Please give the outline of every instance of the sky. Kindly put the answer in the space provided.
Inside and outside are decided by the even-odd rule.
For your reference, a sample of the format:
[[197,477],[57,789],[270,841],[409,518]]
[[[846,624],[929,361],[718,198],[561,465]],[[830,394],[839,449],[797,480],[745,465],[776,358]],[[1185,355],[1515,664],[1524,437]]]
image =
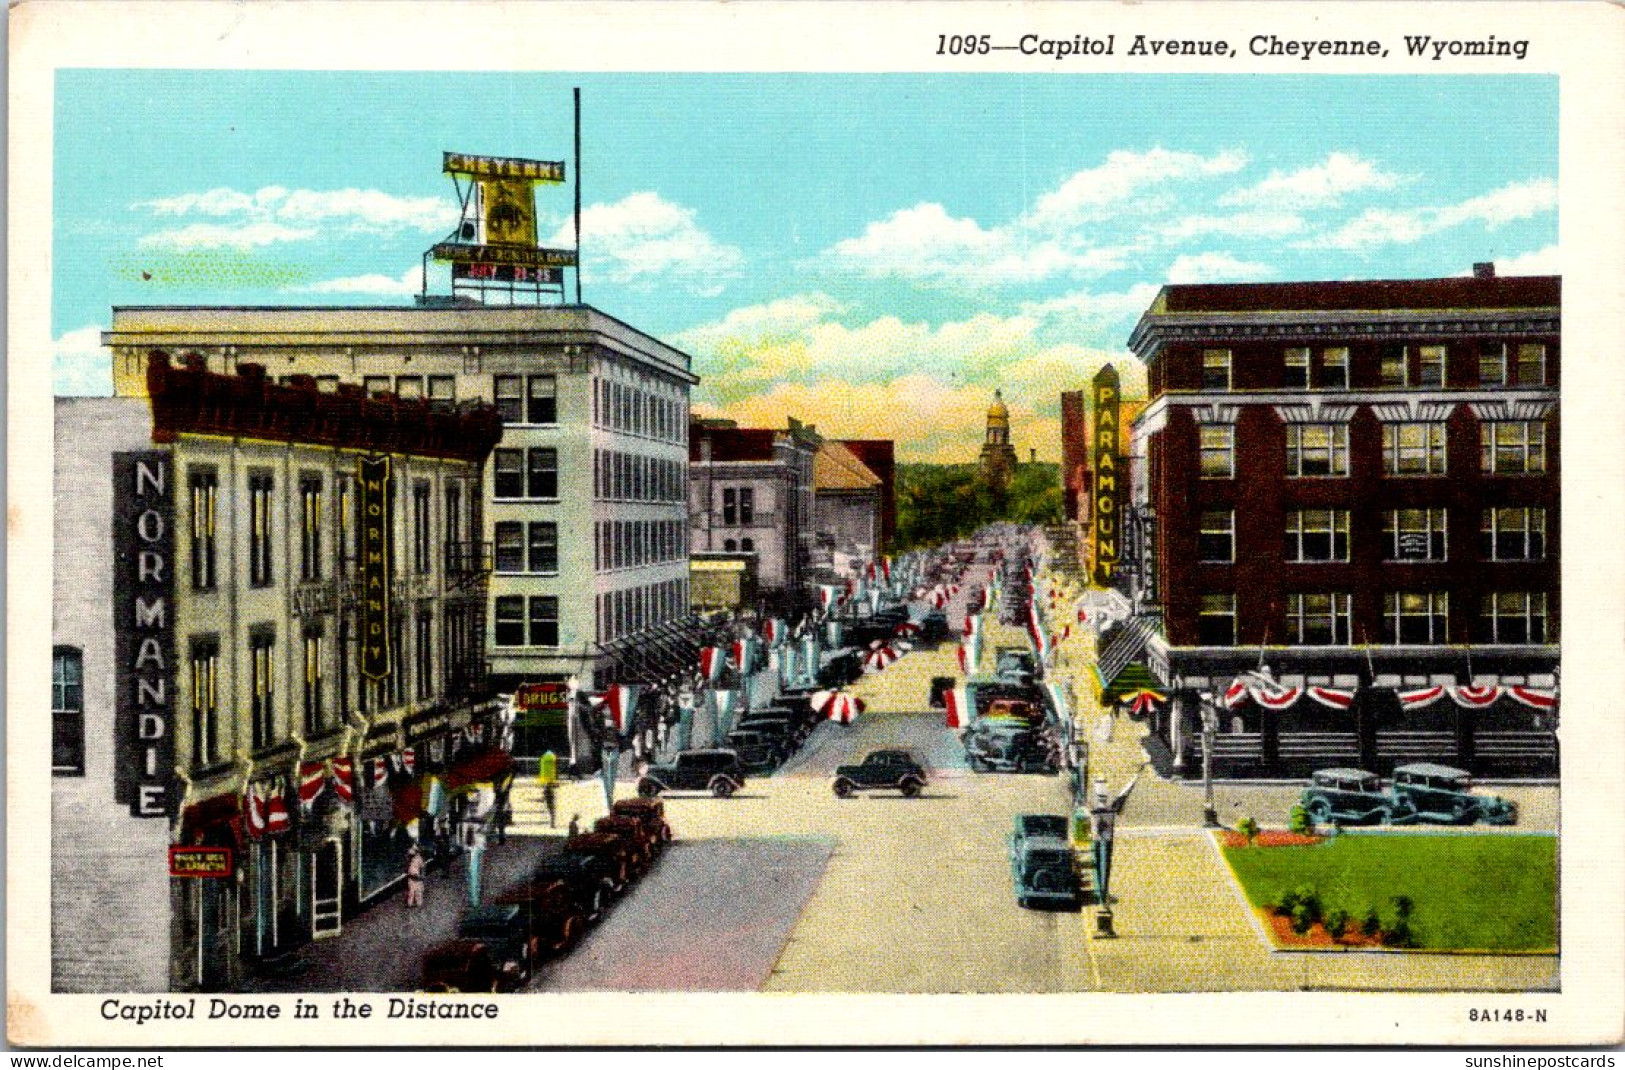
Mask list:
[[[582,88],[583,299],[695,357],[697,410],[761,427],[794,416],[837,436],[895,438],[902,461],[969,461],[977,454],[993,389],[1003,389],[1019,456],[1059,457],[1059,392],[1083,387],[1106,362],[1143,390],[1144,372],[1125,347],[1132,327],[1163,284],[1453,276],[1492,259],[1501,274],[1557,273],[1557,78],[1544,76],[763,75],[61,70],[55,104],[52,330],[57,394],[109,393],[108,356],[98,343],[115,305],[408,305],[421,286],[421,254],[458,221],[454,185],[440,170],[444,150],[572,161],[571,87]],[[573,245],[570,186],[538,186],[543,245]],[[447,292],[444,268],[430,268],[430,292]]]

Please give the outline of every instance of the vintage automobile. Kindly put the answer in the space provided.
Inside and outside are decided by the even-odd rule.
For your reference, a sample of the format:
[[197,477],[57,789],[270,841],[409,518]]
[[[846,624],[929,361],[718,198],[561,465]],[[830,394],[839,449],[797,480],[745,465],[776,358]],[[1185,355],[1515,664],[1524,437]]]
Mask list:
[[786,756],[804,741],[805,735],[810,733],[810,728],[801,716],[787,709],[768,709],[746,713],[735,725],[733,730],[760,732],[774,738],[775,742],[783,746]]
[[1015,647],[1000,647],[995,652],[994,676],[1015,682],[1026,682],[1042,677],[1042,671],[1033,653],[1027,649]]
[[962,740],[970,769],[974,772],[1038,772],[1053,774],[1059,772],[1060,760],[1059,746],[1049,733],[1020,721],[980,718],[963,733]]
[[863,676],[863,656],[857,649],[843,649],[835,654],[819,670],[818,679],[822,687],[842,687]]
[[595,831],[588,833],[581,833],[566,839],[563,850],[565,854],[597,857],[603,861],[613,894],[619,894],[640,871],[638,853],[635,842],[627,837],[616,833]]
[[1083,896],[1074,851],[1065,839],[1034,836],[1023,840],[1018,851],[1013,854],[1011,861],[1013,884],[1018,905],[1025,908],[1041,905],[1074,910],[1081,909]]
[[949,626],[946,613],[940,609],[931,609],[918,622],[919,630],[917,638],[922,642],[932,644],[946,641],[954,636]]
[[526,911],[516,904],[495,904],[471,908],[459,924],[457,939],[437,946],[424,958],[423,987],[429,991],[454,992],[478,991],[483,992],[510,991],[529,981],[537,955],[538,943],[532,931]]
[[498,971],[489,948],[481,941],[474,939],[454,939],[434,946],[425,955],[422,970],[421,988],[428,992],[497,992],[517,986],[511,979],[504,978]]
[[638,782],[639,796],[651,798],[665,791],[708,791],[717,798],[727,798],[742,788],[746,782],[747,774],[736,753],[730,750],[713,749],[680,752],[668,762],[652,765]]
[[920,794],[928,779],[927,771],[911,754],[902,750],[881,750],[869,753],[860,764],[837,766],[832,783],[834,794],[841,798],[847,798],[859,791],[886,790],[898,790],[903,796],[912,798]]
[[561,882],[585,920],[590,923],[598,921],[616,893],[618,886],[616,878],[617,862],[608,855],[591,852],[561,853],[544,856],[536,865],[531,876],[532,883]]
[[648,830],[642,822],[633,817],[610,814],[598,819],[593,826],[593,832],[619,836],[632,846],[633,875],[642,875],[652,864],[658,849],[656,838]]
[[[563,880],[543,880],[519,885],[499,895],[494,901],[497,906],[517,906],[523,913],[529,933],[532,958],[542,951],[559,954],[573,946],[585,932],[587,919],[570,888]],[[471,910],[465,918],[465,925],[477,913]]]
[[1064,815],[1042,814],[1018,814],[1014,820],[1014,828],[1009,838],[1009,857],[1013,866],[1022,853],[1027,842],[1034,839],[1069,841],[1071,833],[1070,819]]
[[1415,819],[1416,813],[1410,799],[1383,788],[1381,778],[1375,774],[1352,768],[1331,768],[1314,771],[1298,802],[1317,825],[1372,824],[1404,824]]
[[1415,763],[1396,767],[1393,772],[1393,792],[1413,805],[1418,822],[1469,825],[1479,821],[1494,825],[1509,825],[1517,823],[1517,809],[1514,803],[1499,796],[1477,794],[1472,791],[1471,774],[1460,769],[1429,763]]
[[664,803],[657,799],[634,798],[615,801],[611,808],[611,813],[617,816],[634,818],[641,822],[655,844],[657,853],[673,840],[673,832],[665,816]]
[[1024,699],[1010,698],[997,698],[989,702],[981,715],[988,718],[1012,720],[1036,728],[1043,725],[1047,717],[1045,709],[1039,704]]
[[736,728],[728,733],[724,741],[726,747],[737,754],[741,765],[750,773],[757,774],[770,772],[783,762],[789,750],[789,743],[781,734],[750,728]]

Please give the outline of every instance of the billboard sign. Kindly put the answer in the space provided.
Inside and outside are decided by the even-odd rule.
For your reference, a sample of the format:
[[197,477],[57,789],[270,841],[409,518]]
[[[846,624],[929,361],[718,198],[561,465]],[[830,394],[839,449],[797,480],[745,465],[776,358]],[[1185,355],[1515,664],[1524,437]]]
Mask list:
[[432,247],[431,254],[436,261],[448,261],[454,264],[480,264],[509,265],[539,268],[576,266],[575,250],[566,250],[486,244],[470,244],[443,242]]
[[1093,437],[1090,445],[1094,469],[1092,513],[1093,517],[1094,582],[1100,586],[1111,586],[1114,582],[1121,551],[1122,475],[1119,469],[1121,452],[1119,376],[1109,363],[1093,378],[1092,399],[1094,416]]
[[179,878],[230,878],[233,874],[233,861],[231,849],[222,847],[192,847],[170,846],[169,851],[169,876]]
[[116,749],[115,796],[137,818],[173,817],[176,803],[174,730],[176,693],[173,599],[174,537],[173,459],[165,450],[114,453],[114,612]]
[[360,572],[361,598],[360,621],[360,673],[367,680],[385,679],[391,671],[390,629],[391,595],[389,567],[391,529],[390,466],[389,457],[363,457],[358,459],[359,506],[361,511],[360,534]]

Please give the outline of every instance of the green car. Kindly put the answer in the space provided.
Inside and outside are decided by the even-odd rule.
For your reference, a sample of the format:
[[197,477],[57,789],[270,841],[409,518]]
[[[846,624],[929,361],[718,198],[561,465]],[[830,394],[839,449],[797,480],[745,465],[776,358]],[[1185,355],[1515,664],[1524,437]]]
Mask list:
[[1406,824],[1416,819],[1416,810],[1410,798],[1383,788],[1381,779],[1376,774],[1353,768],[1332,768],[1314,771],[1308,786],[1301,793],[1299,803],[1316,825],[1373,824]]
[[1072,845],[1064,839],[1042,836],[1029,836],[1012,845],[1011,869],[1017,904],[1024,908],[1042,906],[1074,911],[1082,909],[1083,894]]
[[1465,770],[1429,763],[1416,763],[1396,767],[1393,773],[1393,792],[1413,805],[1419,822],[1459,825],[1470,825],[1480,821],[1492,825],[1513,825],[1517,819],[1516,804],[1499,796],[1477,794],[1472,791],[1471,776]]

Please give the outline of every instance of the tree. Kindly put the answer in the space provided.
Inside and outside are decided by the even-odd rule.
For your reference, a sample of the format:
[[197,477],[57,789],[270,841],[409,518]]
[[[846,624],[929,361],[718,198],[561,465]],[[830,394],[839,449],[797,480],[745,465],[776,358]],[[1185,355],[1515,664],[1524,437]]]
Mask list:
[[1258,823],[1253,817],[1247,816],[1238,821],[1236,828],[1245,838],[1249,846],[1254,845],[1260,830]]
[[1348,912],[1341,908],[1335,908],[1326,914],[1324,924],[1327,932],[1334,941],[1340,941],[1349,928],[1350,920]]

